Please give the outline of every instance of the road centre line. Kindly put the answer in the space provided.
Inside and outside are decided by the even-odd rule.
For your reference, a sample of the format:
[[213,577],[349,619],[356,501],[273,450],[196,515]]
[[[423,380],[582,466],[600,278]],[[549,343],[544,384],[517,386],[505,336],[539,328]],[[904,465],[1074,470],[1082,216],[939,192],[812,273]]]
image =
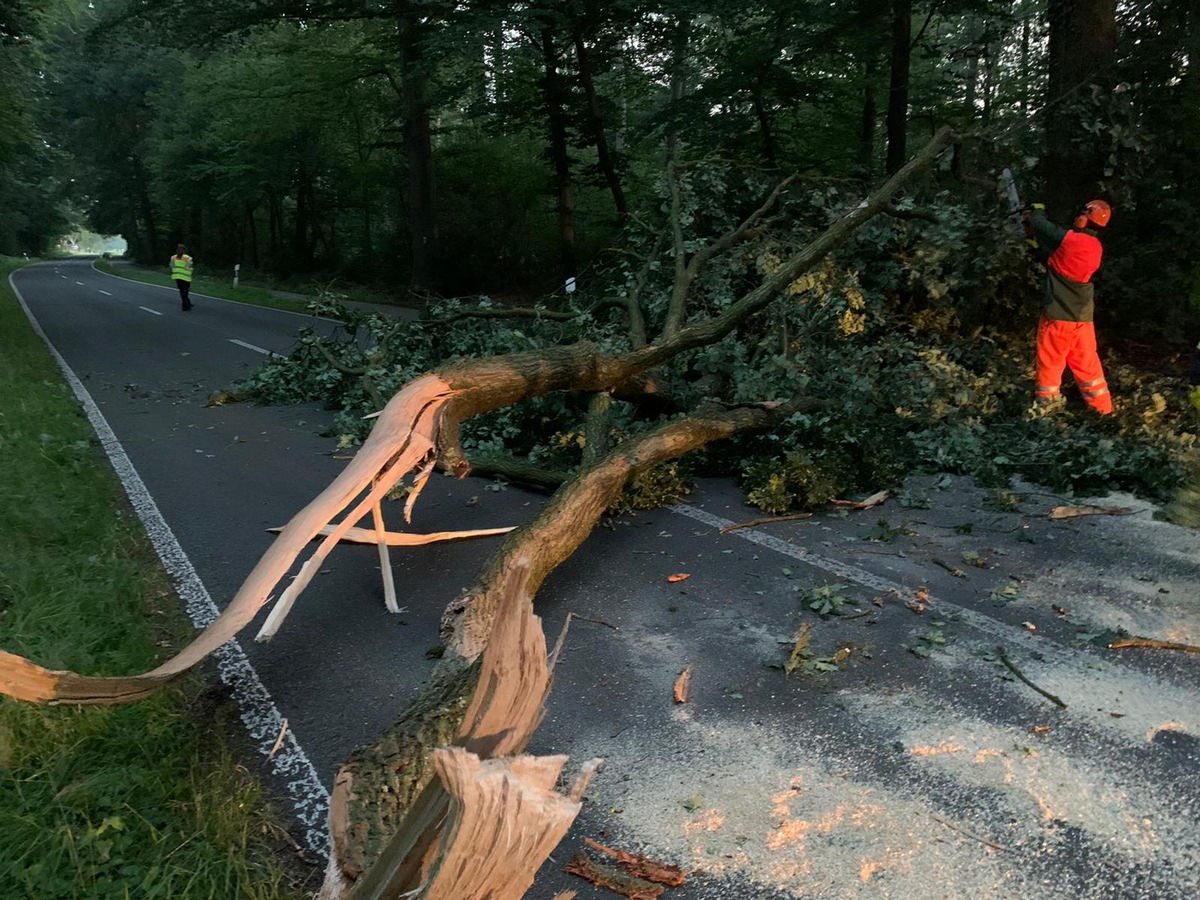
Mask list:
[[[328,857],[330,849],[326,822],[330,797],[292,729],[284,728],[285,721],[236,637],[213,653],[219,674],[242,710],[241,718],[261,754],[267,757],[272,772],[281,779],[294,807],[295,814],[304,827],[306,842],[312,851]],[[170,574],[191,621],[199,631],[218,617],[219,610],[116,436],[88,391],[43,331],[9,273],[9,283],[35,333],[42,339],[82,406],[166,570]],[[282,743],[275,747],[282,732]]]
[[99,293],[103,294],[107,296],[113,296],[112,294],[106,291],[98,289]]
[[150,308],[142,306],[138,308],[153,314],[160,316],[164,314],[160,311]]
[[76,281],[75,283],[80,286],[84,286],[83,283],[84,282]]
[[245,348],[268,356],[272,356],[276,355],[274,352],[257,346],[237,339],[229,339],[230,342]]
[[[1097,659],[1086,652],[1062,645],[1040,635],[945,599],[930,594],[929,598],[934,608],[949,607],[960,620],[987,635],[994,641],[1015,643],[1020,638],[1022,648],[1040,653],[1044,659],[1080,668],[1093,667]],[[773,535],[750,529],[742,529],[728,534],[753,543],[879,592],[895,591],[901,596],[908,596],[913,589],[874,574],[851,564],[823,557],[804,548],[793,545]],[[688,517],[719,530],[737,523],[687,504],[678,504],[667,508],[672,512]],[[1109,666],[1124,667],[1116,660],[1107,662]]]

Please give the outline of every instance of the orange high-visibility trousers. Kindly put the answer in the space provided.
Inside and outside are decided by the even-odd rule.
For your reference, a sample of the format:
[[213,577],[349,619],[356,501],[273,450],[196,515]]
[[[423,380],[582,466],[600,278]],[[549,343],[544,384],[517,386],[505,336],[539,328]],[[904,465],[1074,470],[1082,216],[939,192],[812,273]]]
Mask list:
[[1059,397],[1064,366],[1069,366],[1085,401],[1100,414],[1110,414],[1113,408],[1112,401],[1098,354],[1093,322],[1078,322],[1055,320],[1043,316],[1038,325],[1036,366],[1037,374],[1036,398],[1042,402],[1048,402]]

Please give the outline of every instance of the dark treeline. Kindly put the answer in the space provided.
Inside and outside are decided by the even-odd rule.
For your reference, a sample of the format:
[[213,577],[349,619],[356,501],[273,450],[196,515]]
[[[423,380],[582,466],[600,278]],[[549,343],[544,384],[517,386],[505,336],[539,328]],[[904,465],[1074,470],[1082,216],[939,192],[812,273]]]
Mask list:
[[40,252],[72,224],[126,237],[137,260],[158,261],[181,239],[209,269],[235,264],[280,276],[319,275],[440,292],[545,290],[586,269],[639,212],[660,203],[654,187],[672,151],[698,167],[711,163],[851,183],[876,181],[942,124],[979,137],[966,155],[969,178],[992,181],[1004,164],[1018,172],[1025,196],[1044,198],[1061,221],[1078,201],[1101,195],[1116,206],[1109,265],[1132,309],[1196,296],[1198,239],[1187,214],[1200,203],[1200,176],[1190,157],[1200,135],[1200,7],[1175,0],[855,0],[846,3],[600,0],[515,3],[496,0],[265,0],[251,5],[240,0],[0,0],[0,230],[0,252]]

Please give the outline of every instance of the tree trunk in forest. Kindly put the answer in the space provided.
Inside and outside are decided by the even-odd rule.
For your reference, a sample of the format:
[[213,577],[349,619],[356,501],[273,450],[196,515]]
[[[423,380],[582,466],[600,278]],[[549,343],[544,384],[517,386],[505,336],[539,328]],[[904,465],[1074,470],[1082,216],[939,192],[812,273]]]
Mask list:
[[1084,130],[1084,119],[1088,114],[1083,105],[1091,100],[1090,84],[1105,86],[1111,81],[1116,55],[1115,0],[1049,0],[1049,73],[1044,166],[1047,211],[1050,217],[1060,222],[1066,221],[1078,205],[1100,194],[1107,149]]
[[589,126],[597,153],[598,165],[612,195],[619,222],[623,225],[628,216],[628,210],[619,175],[608,142],[593,78],[590,58],[582,32],[577,26],[573,31],[573,38],[579,70],[580,81],[585,93]]
[[875,90],[875,80],[877,73],[877,62],[874,55],[869,55],[863,67],[863,101],[859,136],[858,165],[861,179],[869,181],[874,177],[876,129],[878,112]]
[[307,163],[306,147],[302,147],[296,175],[296,207],[292,246],[292,268],[305,272],[311,270],[308,233],[311,227],[311,215],[309,185],[310,175]]
[[765,73],[760,73],[752,84],[751,91],[754,109],[760,132],[762,150],[765,164],[769,168],[778,168],[778,154],[773,131],[771,116],[764,99]]
[[428,289],[433,283],[433,260],[436,253],[438,237],[435,207],[435,187],[432,133],[428,104],[428,74],[422,46],[419,21],[415,12],[404,8],[398,18],[402,88],[403,147],[408,169],[407,207],[410,235],[410,285],[416,289]]
[[544,25],[540,35],[544,69],[543,90],[549,129],[550,153],[555,175],[558,224],[560,243],[560,283],[576,275],[575,227],[573,192],[571,177],[566,117],[563,102],[561,79],[558,70],[558,58],[551,28]]
[[[140,159],[135,156],[132,161],[134,168],[134,174],[139,186],[139,200],[140,214],[145,230],[142,249],[145,254],[146,261],[153,263],[159,259],[159,244],[156,220],[152,201],[149,190],[149,180],[144,168]],[[161,254],[165,258],[168,254]]]
[[248,202],[245,205],[245,212],[247,224],[247,230],[249,238],[249,262],[252,268],[256,270],[260,267],[259,248],[256,221],[256,206]]
[[906,156],[908,100],[912,38],[912,0],[893,0],[892,17],[892,44],[889,91],[886,121],[888,143],[887,147],[886,172],[892,175],[904,165]]

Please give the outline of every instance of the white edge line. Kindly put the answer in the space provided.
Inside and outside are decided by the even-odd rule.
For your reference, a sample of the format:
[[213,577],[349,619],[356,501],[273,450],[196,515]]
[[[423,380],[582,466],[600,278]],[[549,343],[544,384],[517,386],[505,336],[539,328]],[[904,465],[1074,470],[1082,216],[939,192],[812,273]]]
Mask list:
[[275,356],[274,352],[257,346],[237,339],[229,339],[229,342],[247,349],[269,356]]
[[140,306],[138,308],[152,314],[160,316],[164,314],[160,311],[151,308]]
[[[267,311],[296,316],[311,320],[315,319],[341,325],[346,324],[340,320],[322,316],[316,316],[311,313],[304,313],[253,304],[192,292],[190,296],[199,297],[209,300],[214,300],[245,307],[250,306]],[[105,272],[96,268],[94,259],[90,265],[93,271],[100,275],[148,287],[161,289],[176,292],[176,288],[144,282]]]
[[[229,686],[242,711],[241,718],[262,754],[268,756],[273,773],[284,781],[297,817],[304,827],[306,843],[315,852],[328,856],[331,851],[326,823],[330,797],[290,727],[285,735],[281,746],[272,759],[269,755],[285,721],[238,641],[233,638],[213,654],[222,681]],[[45,334],[14,283],[13,272],[8,281],[34,331],[43,340],[84,409],[151,540],[162,563],[174,580],[187,612],[197,630],[208,626],[220,612],[105,418],[85,387]]]

